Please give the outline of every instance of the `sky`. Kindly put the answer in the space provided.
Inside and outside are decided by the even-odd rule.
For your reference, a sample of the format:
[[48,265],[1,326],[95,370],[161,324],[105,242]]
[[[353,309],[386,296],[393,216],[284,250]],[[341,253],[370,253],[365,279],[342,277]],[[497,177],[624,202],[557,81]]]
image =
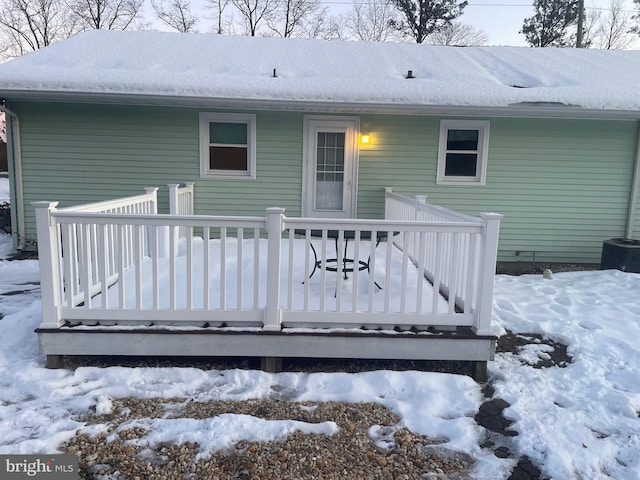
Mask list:
[[[468,0],[468,5],[460,19],[463,23],[467,23],[486,32],[490,38],[489,45],[527,46],[524,35],[518,33],[521,29],[525,18],[530,17],[534,14],[533,3],[525,0]],[[610,0],[585,0],[585,8],[587,16],[596,9],[602,9],[604,15],[609,11]],[[635,10],[631,0],[625,0],[625,10],[631,16]]]
[[[489,37],[489,45],[527,46],[524,35],[520,34],[524,19],[534,14],[533,1],[521,0],[467,0],[468,4],[459,20],[463,23],[469,24],[485,32]],[[352,4],[352,0],[320,0],[321,5],[329,7],[331,13],[338,14],[346,12]],[[596,9],[603,9],[604,14],[609,10],[610,0],[585,0],[585,8],[587,16]],[[632,0],[623,0],[626,12],[631,16],[636,11]],[[212,21],[204,19],[199,25],[201,32],[207,32]],[[194,5],[204,6],[207,0],[195,0]],[[146,13],[149,19],[152,17],[152,11],[148,4]],[[154,28],[163,29],[167,28],[154,23]],[[211,16],[211,11],[203,10],[205,16]],[[640,48],[640,41],[634,42],[635,48]]]
[[[489,35],[489,45],[527,46],[524,35],[520,34],[524,19],[534,15],[533,2],[524,0],[467,0],[468,4],[459,20],[463,23],[469,24]],[[585,0],[585,7],[587,14],[594,9],[605,9],[605,13],[609,6],[609,0]],[[321,0],[322,4],[330,6],[339,11],[347,8],[351,4],[350,0]],[[631,0],[625,0],[625,9],[631,14],[635,11]]]
[[[140,438],[130,441],[143,448],[162,442],[198,441],[200,457],[244,441],[283,440],[294,431],[331,435],[342,427],[334,422],[314,424],[284,419],[273,422],[252,416],[229,413],[204,419],[173,418],[171,412],[186,401],[205,402],[212,400],[240,401],[271,398],[286,390],[288,401],[319,403],[328,401],[379,403],[394,412],[401,421],[390,430],[405,428],[422,435],[446,440],[441,448],[469,454],[475,461],[471,477],[476,480],[506,479],[520,455],[527,455],[545,476],[556,479],[585,478],[592,480],[638,480],[640,469],[640,343],[640,300],[640,275],[613,270],[555,273],[550,277],[496,275],[492,330],[497,336],[513,331],[522,344],[515,353],[499,353],[488,365],[489,380],[494,389],[493,397],[510,403],[503,413],[518,436],[497,437],[478,425],[473,418],[485,399],[480,386],[467,376],[435,372],[382,370],[358,373],[267,373],[255,370],[213,370],[172,367],[80,367],[74,370],[46,370],[34,330],[42,320],[37,260],[9,261],[10,236],[0,234],[0,325],[3,331],[0,346],[0,453],[56,453],[59,445],[79,432],[92,436],[115,429],[106,441],[114,441],[119,431],[136,426],[147,430]],[[107,420],[80,418],[92,410],[99,414],[109,414],[118,398],[127,397],[173,399],[164,418],[124,419],[120,427]],[[549,361],[560,344],[565,345],[569,360],[537,369],[541,361]],[[491,448],[480,447],[489,438],[514,454],[500,459]],[[369,430],[372,443],[380,442],[373,424]],[[383,440],[393,443],[393,432]],[[109,460],[97,458],[98,464]]]
[[[525,0],[468,0],[468,4],[459,20],[482,30],[489,35],[489,45],[527,46],[524,35],[520,34],[524,19],[534,15],[533,3]],[[585,0],[585,9],[587,15],[595,9],[604,9],[603,13],[607,13],[609,6],[609,0]],[[625,0],[625,10],[629,11],[630,16],[634,10],[633,4],[630,0]]]
[[469,24],[489,35],[489,45],[527,46],[524,35],[518,33],[522,27],[524,19],[533,15],[534,11],[531,3],[523,0],[468,0],[469,3],[459,21]]

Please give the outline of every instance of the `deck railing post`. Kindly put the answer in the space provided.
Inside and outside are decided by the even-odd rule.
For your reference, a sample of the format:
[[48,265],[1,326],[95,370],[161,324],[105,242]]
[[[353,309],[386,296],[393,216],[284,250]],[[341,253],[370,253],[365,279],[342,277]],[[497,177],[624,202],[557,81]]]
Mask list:
[[266,218],[267,240],[268,247],[267,254],[267,293],[265,312],[263,323],[263,330],[268,331],[281,331],[280,284],[281,250],[282,236],[282,232],[284,228],[284,208],[271,207],[266,209]]
[[[147,226],[146,229],[146,252],[143,252],[143,256],[147,255],[154,255],[154,245],[156,245],[156,235],[159,230],[155,227],[151,226]],[[143,213],[150,214],[158,214],[157,197],[158,187],[145,187],[146,194],[151,196],[150,206],[149,211]],[[161,241],[161,238],[157,239]]]
[[393,204],[390,198],[390,195],[393,191],[393,187],[384,187],[385,193],[385,214],[384,218],[386,219],[390,219],[392,214],[392,206]]
[[[413,216],[412,220],[418,221],[422,221],[426,220],[424,213],[425,209],[427,196],[425,195],[414,195],[414,209]],[[419,243],[416,242],[417,236],[414,232],[411,235],[411,254],[415,257],[413,258],[418,258],[418,248],[415,246]]]
[[57,226],[53,220],[52,216],[59,202],[40,201],[31,203],[35,209],[41,288],[41,295],[43,318],[40,328],[59,328],[62,323],[59,310],[61,298],[60,267],[60,252]]
[[[169,213],[172,215],[179,215],[179,205],[178,192],[179,184],[168,184],[169,192]],[[170,252],[169,251],[169,238],[171,229],[167,226],[165,230],[166,234],[166,240],[163,244],[162,252],[168,257]],[[174,244],[177,244],[178,238],[184,234],[184,227],[179,227],[181,228],[173,229],[174,235]]]
[[146,213],[153,214],[157,214],[158,213],[157,202],[157,197],[158,187],[145,187],[145,191],[147,194],[152,196],[151,204],[151,208],[149,212],[144,212]]
[[479,275],[477,313],[474,325],[474,330],[477,335],[490,335],[493,301],[493,295],[498,242],[500,222],[504,215],[493,213],[482,213],[481,216],[484,224],[481,249],[481,261]]
[[169,192],[169,212],[172,216],[178,214],[178,190],[179,184],[168,184]]
[[[194,215],[194,182],[186,182],[184,187],[180,188],[180,184],[168,184],[169,192],[169,213],[172,215]],[[181,227],[177,229],[178,235],[175,239],[186,236],[187,227]]]
[[185,211],[181,213],[192,215],[194,214],[194,190],[195,182],[186,182],[184,187],[188,190],[187,203],[185,206]]

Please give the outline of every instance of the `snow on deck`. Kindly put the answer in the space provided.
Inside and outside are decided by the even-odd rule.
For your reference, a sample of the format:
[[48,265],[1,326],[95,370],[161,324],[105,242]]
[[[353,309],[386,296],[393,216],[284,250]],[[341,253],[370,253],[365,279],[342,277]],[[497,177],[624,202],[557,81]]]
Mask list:
[[[221,309],[221,281],[225,286],[224,308],[233,310],[242,309],[264,308],[266,304],[267,266],[267,239],[260,239],[257,259],[255,254],[253,240],[243,240],[242,245],[242,264],[238,269],[238,244],[236,239],[228,238],[225,245],[226,267],[222,281],[220,240],[209,240],[209,268],[204,272],[204,242],[196,237],[193,246],[191,302],[194,309],[204,309],[204,280],[206,272],[209,284],[208,289],[210,309]],[[401,312],[403,296],[406,300],[405,313],[417,313],[419,290],[422,298],[420,313],[432,313],[433,287],[412,264],[408,263],[405,288],[403,290],[403,254],[394,247],[388,277],[385,253],[387,244],[383,242],[377,248],[377,258],[370,263],[374,279],[382,288],[373,287],[373,312]],[[305,274],[305,266],[308,260],[310,274],[313,267],[313,253],[305,250],[305,239],[294,239],[292,276],[290,280],[288,241],[282,246],[281,281],[281,305],[288,305],[289,280],[292,282],[291,310],[298,311],[305,309],[305,291],[308,291],[308,309],[314,311],[321,310],[322,277],[323,271],[319,269],[309,279]],[[325,271],[324,300],[324,311],[336,311],[340,299],[340,311],[352,311],[354,298],[357,311],[369,311],[370,272],[361,270],[356,281],[353,273],[348,273],[348,280],[341,279],[341,294],[337,295],[337,272]],[[188,262],[186,242],[182,241],[176,258],[175,269],[175,282],[176,286],[175,309],[187,309],[187,268]],[[152,310],[154,298],[153,261],[146,257],[141,264],[141,308]],[[158,267],[158,308],[165,309],[170,307],[171,268],[169,258],[160,259]],[[135,266],[126,271],[124,280],[125,308],[136,309],[137,295]],[[108,291],[108,308],[118,308],[120,300],[120,286],[117,282]],[[360,260],[366,262],[372,245],[369,241],[360,241]],[[449,307],[447,302],[438,294],[438,313],[446,313]],[[335,248],[332,242],[327,242],[327,258],[335,258]],[[99,295],[92,299],[91,307],[100,308],[103,298]],[[353,257],[354,245],[350,241],[347,257]],[[254,285],[258,286],[257,304],[254,304]],[[254,282],[256,260],[258,267],[258,280]],[[317,241],[318,258],[322,258],[320,246]],[[237,293],[240,284],[242,293]]]

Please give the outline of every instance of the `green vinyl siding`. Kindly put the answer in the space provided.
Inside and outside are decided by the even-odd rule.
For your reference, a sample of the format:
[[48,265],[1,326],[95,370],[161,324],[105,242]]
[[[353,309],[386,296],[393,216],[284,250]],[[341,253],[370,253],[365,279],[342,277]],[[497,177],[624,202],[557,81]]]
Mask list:
[[567,262],[599,262],[603,240],[625,234],[637,128],[636,122],[550,119],[522,119],[492,118],[491,125],[486,186],[436,185],[438,137],[440,118],[374,116],[362,120],[371,136],[371,145],[361,147],[360,155],[359,196],[359,216],[378,216],[383,202],[377,194],[384,186],[392,186],[395,191],[411,195],[425,194],[430,202],[474,215],[491,211],[504,214],[500,232],[499,261],[526,261]]
[[145,186],[159,186],[159,211],[168,212],[167,183],[196,182],[196,213],[220,215],[261,215],[268,206],[285,207],[290,215],[300,215],[301,192],[302,114],[261,112],[257,114],[257,180],[200,179],[198,131],[200,109],[97,105],[16,103],[12,106],[20,115],[22,132],[23,173],[25,181],[27,236],[34,239],[34,212],[30,202],[41,200],[58,200],[61,207],[142,193]]
[[[382,218],[384,214],[384,187],[391,186],[398,193],[427,195],[430,202],[475,215],[488,210],[504,214],[500,236],[499,259],[505,261],[530,261],[535,253],[536,261],[598,262],[603,240],[625,234],[638,126],[636,122],[550,119],[473,118],[491,121],[486,185],[436,185],[438,144],[441,116],[359,115],[361,131],[370,135],[370,144],[359,146],[357,213],[359,218]],[[284,207],[288,216],[300,216],[302,192],[303,112],[257,111],[256,116],[256,179],[201,178],[199,158],[199,113],[213,109],[41,103],[14,103],[11,107],[20,115],[28,236],[35,237],[32,200],[58,200],[64,206],[141,193],[146,186],[160,186],[160,212],[168,211],[167,183],[196,182],[196,214],[233,215],[262,215],[266,207]],[[640,202],[636,214],[635,238],[640,234]]]
[[361,117],[361,130],[370,134],[370,145],[360,146],[358,184],[358,216],[364,218],[382,218],[384,214],[384,187],[391,186],[397,192],[411,195],[418,194],[429,194],[435,184],[437,165],[439,126],[439,118],[420,116],[395,116],[378,115]]

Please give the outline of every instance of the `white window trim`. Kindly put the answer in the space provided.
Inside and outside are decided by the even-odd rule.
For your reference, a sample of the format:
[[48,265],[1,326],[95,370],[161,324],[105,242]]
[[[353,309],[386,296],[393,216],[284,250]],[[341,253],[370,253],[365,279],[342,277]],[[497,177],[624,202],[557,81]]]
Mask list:
[[[201,178],[253,179],[256,179],[256,116],[252,114],[224,113],[202,112],[199,116],[200,169]],[[229,123],[243,123],[247,125],[247,154],[248,158],[247,165],[247,170],[243,171],[218,170],[209,168],[209,138],[209,124],[212,122]]]
[[[461,185],[484,186],[486,182],[486,175],[488,156],[490,122],[478,120],[442,120],[440,124],[439,147],[438,158],[437,179],[436,183],[444,185]],[[447,135],[449,129],[461,129],[478,130],[478,147],[477,151],[478,157],[477,174],[475,177],[453,176],[445,176],[447,145]]]

